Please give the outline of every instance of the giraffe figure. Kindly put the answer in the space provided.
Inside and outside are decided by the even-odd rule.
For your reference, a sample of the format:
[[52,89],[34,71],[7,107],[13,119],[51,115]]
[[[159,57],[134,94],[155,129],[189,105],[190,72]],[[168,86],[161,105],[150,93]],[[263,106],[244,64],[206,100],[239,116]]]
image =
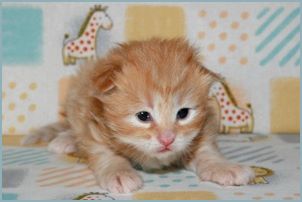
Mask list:
[[217,102],[219,106],[220,112],[219,111],[220,117],[220,132],[223,133],[230,133],[231,128],[232,129],[239,129],[240,133],[251,133],[253,132],[254,122],[253,114],[251,106],[251,104],[247,104],[247,109],[240,108],[237,104],[227,85],[225,83],[221,82],[216,82],[211,86],[209,94],[210,97],[215,97]]
[[87,16],[78,34],[78,38],[70,40],[67,43],[66,41],[70,35],[65,34],[63,45],[63,61],[64,65],[75,64],[77,59],[88,59],[92,60],[92,59],[96,58],[96,39],[98,31],[101,28],[105,30],[109,30],[113,27],[113,22],[106,12],[107,8],[100,5],[90,9],[90,11]]

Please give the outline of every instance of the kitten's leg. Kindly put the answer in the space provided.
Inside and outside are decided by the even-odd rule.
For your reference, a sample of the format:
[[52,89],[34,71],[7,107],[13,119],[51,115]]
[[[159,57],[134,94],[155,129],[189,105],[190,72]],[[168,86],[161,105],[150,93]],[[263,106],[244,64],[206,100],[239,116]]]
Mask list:
[[56,138],[60,133],[66,131],[70,129],[70,125],[66,122],[54,122],[56,123],[49,124],[40,128],[25,136],[21,143],[23,145],[32,145],[41,142],[49,142]]
[[199,176],[202,181],[210,181],[215,182],[222,185],[243,185],[247,184],[250,180],[254,178],[254,172],[250,167],[233,163],[228,161],[222,156],[218,150],[217,146],[212,142],[204,142],[200,148],[197,152],[194,159],[187,165],[188,169],[193,170]]
[[92,146],[94,147],[89,150],[94,152],[90,153],[88,158],[89,160],[89,166],[94,172],[97,181],[100,186],[101,187],[111,192],[116,193],[129,193],[133,191],[137,190],[143,186],[143,182],[141,178],[135,169],[131,166],[130,162],[126,159],[113,153],[110,149],[105,146],[107,145],[98,145],[100,144]]
[[67,130],[58,134],[58,136],[49,143],[48,148],[49,151],[59,154],[67,154],[74,153],[77,151],[75,139],[72,135],[72,130],[70,129],[68,130]]

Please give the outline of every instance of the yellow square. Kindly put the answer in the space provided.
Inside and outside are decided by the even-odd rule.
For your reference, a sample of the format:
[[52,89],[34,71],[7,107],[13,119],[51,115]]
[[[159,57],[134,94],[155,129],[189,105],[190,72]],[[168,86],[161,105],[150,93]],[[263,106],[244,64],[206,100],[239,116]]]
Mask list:
[[299,133],[300,129],[300,78],[289,77],[285,78],[272,79],[271,83],[271,132],[276,133]]
[[126,15],[125,32],[127,40],[142,40],[154,37],[166,38],[170,38],[181,37],[185,35],[185,24],[184,13],[182,8],[177,6],[163,6],[141,5],[136,5],[127,7]]
[[133,195],[133,198],[136,200],[217,200],[217,196],[212,192],[206,191],[178,191],[176,192],[138,192]]

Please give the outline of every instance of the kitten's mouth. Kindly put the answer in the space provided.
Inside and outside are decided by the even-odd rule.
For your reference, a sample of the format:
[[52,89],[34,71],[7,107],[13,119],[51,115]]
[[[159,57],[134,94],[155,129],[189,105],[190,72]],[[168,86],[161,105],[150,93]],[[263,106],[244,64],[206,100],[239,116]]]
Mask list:
[[158,150],[159,153],[163,153],[166,152],[171,151],[171,148],[167,147],[163,147]]

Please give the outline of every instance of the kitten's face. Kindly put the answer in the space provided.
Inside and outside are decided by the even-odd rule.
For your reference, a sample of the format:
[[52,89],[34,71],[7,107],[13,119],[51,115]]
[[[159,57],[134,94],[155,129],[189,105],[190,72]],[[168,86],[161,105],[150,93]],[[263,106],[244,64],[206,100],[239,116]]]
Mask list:
[[143,46],[128,50],[127,58],[123,63],[122,70],[115,74],[114,84],[115,88],[106,96],[102,98],[104,105],[104,115],[108,125],[114,132],[114,137],[120,141],[137,149],[147,155],[159,158],[163,158],[185,150],[200,131],[202,127],[207,112],[208,90],[212,77],[203,71],[198,63],[192,50],[183,44],[184,47],[178,47],[177,44],[148,44]]

